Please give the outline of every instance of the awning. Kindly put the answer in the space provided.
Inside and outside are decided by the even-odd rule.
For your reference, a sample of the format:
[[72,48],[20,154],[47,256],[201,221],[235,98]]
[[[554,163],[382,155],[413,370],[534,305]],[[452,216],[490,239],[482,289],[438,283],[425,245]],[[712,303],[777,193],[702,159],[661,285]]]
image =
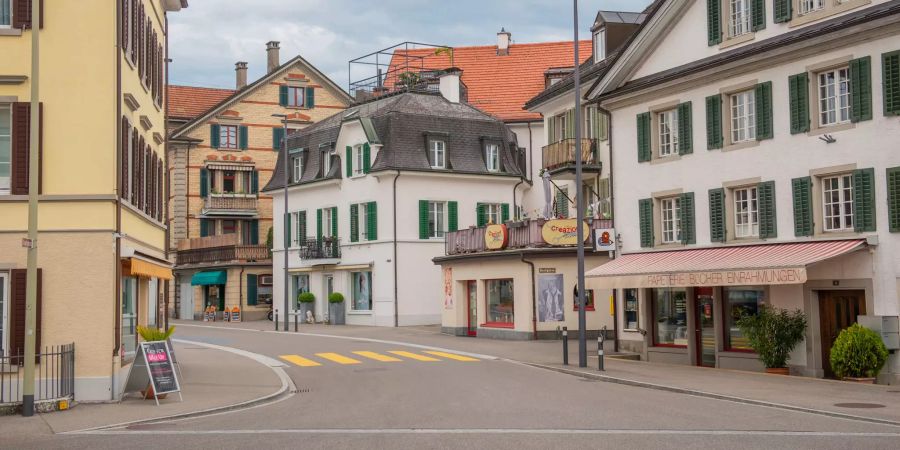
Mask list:
[[627,254],[619,257],[588,272],[588,286],[592,288],[637,288],[670,287],[748,285],[804,284],[807,280],[807,266],[866,247],[866,240],[846,240],[752,245]]
[[191,280],[191,285],[194,286],[217,285],[225,285],[227,280],[227,273],[224,271],[206,271],[204,272],[199,272],[194,274]]
[[170,280],[174,279],[171,267],[132,257],[128,258],[123,261],[123,276],[131,276],[151,278],[156,278],[164,280]]

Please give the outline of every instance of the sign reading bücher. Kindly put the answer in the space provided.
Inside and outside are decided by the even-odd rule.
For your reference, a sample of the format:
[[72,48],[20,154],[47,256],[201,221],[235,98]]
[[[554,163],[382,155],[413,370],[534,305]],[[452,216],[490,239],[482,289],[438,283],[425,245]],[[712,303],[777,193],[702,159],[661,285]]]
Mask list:
[[806,270],[802,268],[785,268],[781,269],[761,269],[703,272],[692,272],[668,274],[654,274],[646,275],[644,281],[639,287],[669,287],[759,285],[801,284],[806,282],[807,277]]

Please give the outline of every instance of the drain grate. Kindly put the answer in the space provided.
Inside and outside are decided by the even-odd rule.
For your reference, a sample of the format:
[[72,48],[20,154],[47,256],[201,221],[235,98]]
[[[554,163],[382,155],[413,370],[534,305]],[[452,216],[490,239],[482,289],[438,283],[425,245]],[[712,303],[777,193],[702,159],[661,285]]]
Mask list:
[[883,408],[886,406],[882,404],[868,403],[838,403],[833,406],[844,408],[866,409]]
[[310,388],[301,388],[297,390],[297,393],[310,393]]

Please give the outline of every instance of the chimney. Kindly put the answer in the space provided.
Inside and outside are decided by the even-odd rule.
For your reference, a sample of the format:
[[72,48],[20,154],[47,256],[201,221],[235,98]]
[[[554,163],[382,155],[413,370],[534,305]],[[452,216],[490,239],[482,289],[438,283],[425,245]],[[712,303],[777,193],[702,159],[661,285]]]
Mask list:
[[267,55],[267,73],[271,73],[280,66],[279,50],[280,46],[280,42],[276,41],[270,41],[266,43]]
[[443,97],[452,103],[459,103],[461,96],[461,70],[457,68],[449,68],[439,77],[439,91]]
[[236,89],[240,90],[247,85],[247,71],[248,63],[246,62],[240,61],[235,63],[236,81]]
[[506,31],[505,28],[501,28],[501,32],[497,33],[498,42],[497,47],[497,56],[505,56],[509,54],[509,48],[511,41],[511,33]]

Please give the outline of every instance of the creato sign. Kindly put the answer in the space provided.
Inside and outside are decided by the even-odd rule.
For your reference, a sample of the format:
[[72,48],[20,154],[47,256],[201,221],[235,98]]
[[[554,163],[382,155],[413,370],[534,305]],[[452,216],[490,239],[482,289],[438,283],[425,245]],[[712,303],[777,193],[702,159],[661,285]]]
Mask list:
[[[577,219],[558,219],[547,221],[542,228],[542,237],[547,244],[558,246],[570,246],[577,245]],[[582,242],[587,241],[590,235],[590,229],[585,222],[582,232]]]
[[500,224],[495,225],[487,225],[485,232],[485,245],[487,250],[497,250],[505,248],[508,244],[508,230],[506,225]]

